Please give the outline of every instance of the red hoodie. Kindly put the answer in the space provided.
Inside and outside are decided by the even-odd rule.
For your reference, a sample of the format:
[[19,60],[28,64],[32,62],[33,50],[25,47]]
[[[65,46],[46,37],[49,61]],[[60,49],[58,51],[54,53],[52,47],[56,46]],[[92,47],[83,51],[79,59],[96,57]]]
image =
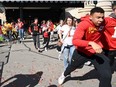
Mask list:
[[86,18],[85,16],[85,20],[83,17],[83,21],[79,23],[79,24],[75,32],[73,39],[73,41],[72,41],[75,46],[77,46],[77,50],[78,50],[84,53],[89,56],[94,55],[92,54],[96,54],[95,53],[94,49],[90,46],[88,45],[89,41],[93,41],[100,45],[101,46],[102,46],[100,41],[101,37],[101,36],[103,29],[104,26],[100,26],[99,28],[96,28],[92,21],[90,20],[88,16]]
[[81,21],[83,21],[91,17],[89,16],[91,15],[87,15],[82,17],[81,16]]
[[105,28],[104,34],[102,38],[103,38],[102,41],[104,47],[103,48],[107,50],[116,50],[116,18],[108,17],[106,17],[105,20],[106,25]]

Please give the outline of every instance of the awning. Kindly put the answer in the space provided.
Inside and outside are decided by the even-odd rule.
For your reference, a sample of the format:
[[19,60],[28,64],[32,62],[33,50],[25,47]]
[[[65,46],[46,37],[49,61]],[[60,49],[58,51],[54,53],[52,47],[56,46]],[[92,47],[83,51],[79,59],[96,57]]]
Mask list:
[[64,2],[68,1],[72,2],[70,1],[84,1],[86,0],[0,0],[0,2],[6,1],[7,2],[11,1],[12,2],[17,1],[15,2],[20,2],[21,1],[21,2],[25,1],[29,2],[28,1],[32,2],[35,1],[35,2],[42,1],[47,1],[45,2],[49,1],[53,2],[52,1],[58,2],[56,1],[62,1],[60,2],[64,1]]
[[[84,7],[84,3],[78,0],[74,1],[70,0],[71,1],[65,0],[66,1],[60,0],[0,0],[0,1],[3,5],[3,6],[8,8],[8,7],[12,8],[10,7],[26,7],[25,10],[27,7],[51,7],[55,9],[56,8],[60,8],[58,9],[69,7]],[[37,9],[39,8],[35,8]]]

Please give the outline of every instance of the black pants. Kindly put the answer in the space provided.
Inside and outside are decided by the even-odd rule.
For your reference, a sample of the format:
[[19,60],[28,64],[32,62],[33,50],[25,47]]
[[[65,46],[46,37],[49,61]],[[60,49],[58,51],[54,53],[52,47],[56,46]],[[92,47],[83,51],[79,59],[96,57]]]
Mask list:
[[40,48],[40,40],[39,35],[33,35],[33,39],[35,48]]
[[110,60],[110,64],[112,71],[112,75],[116,69],[115,59],[116,55],[116,50],[108,51],[110,50],[104,50],[106,57],[107,55]]
[[114,64],[115,57],[114,59],[115,56],[116,58],[116,50],[108,51],[110,50],[104,50],[106,57],[107,55],[110,60],[110,65],[113,66]]
[[89,60],[91,61],[98,72],[100,77],[99,80],[100,80],[99,87],[112,87],[111,84],[112,73],[111,72],[110,62],[109,58],[104,55],[103,53],[99,54],[94,54],[93,56],[89,57],[84,54],[81,52],[77,52],[77,50],[75,50],[72,57],[71,64],[69,65],[68,66],[64,72],[65,77],[66,76],[76,69],[83,65],[85,65],[83,64]]
[[50,41],[50,37],[46,38],[44,36],[44,43],[43,41],[44,47],[45,48],[46,47],[47,49]]
[[61,46],[57,46],[56,48],[58,52],[59,51],[60,53],[61,49]]

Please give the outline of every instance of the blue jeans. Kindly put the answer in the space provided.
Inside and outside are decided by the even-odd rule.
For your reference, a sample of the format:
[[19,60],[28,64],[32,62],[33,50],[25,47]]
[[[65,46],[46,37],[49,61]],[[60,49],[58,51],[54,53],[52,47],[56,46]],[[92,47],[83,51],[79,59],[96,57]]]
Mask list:
[[62,54],[63,52],[63,58],[64,66],[64,70],[67,68],[68,64],[71,64],[71,61],[73,53],[75,49],[76,48],[72,45],[73,46],[67,46],[69,47],[65,46],[62,47],[63,51]]
[[23,29],[19,29],[19,38],[22,39],[24,38],[24,29],[22,28]]

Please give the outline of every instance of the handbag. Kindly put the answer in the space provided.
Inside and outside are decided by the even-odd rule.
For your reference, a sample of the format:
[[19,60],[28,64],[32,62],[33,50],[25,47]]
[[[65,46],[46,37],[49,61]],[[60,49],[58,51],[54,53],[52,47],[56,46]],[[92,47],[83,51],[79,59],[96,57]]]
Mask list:
[[[58,40],[57,45],[58,46],[60,47],[64,44],[59,40]],[[71,29],[70,27],[70,29],[66,35],[63,39],[63,41],[64,41]]]
[[58,46],[60,47],[64,44],[59,40],[58,40],[57,45]]

